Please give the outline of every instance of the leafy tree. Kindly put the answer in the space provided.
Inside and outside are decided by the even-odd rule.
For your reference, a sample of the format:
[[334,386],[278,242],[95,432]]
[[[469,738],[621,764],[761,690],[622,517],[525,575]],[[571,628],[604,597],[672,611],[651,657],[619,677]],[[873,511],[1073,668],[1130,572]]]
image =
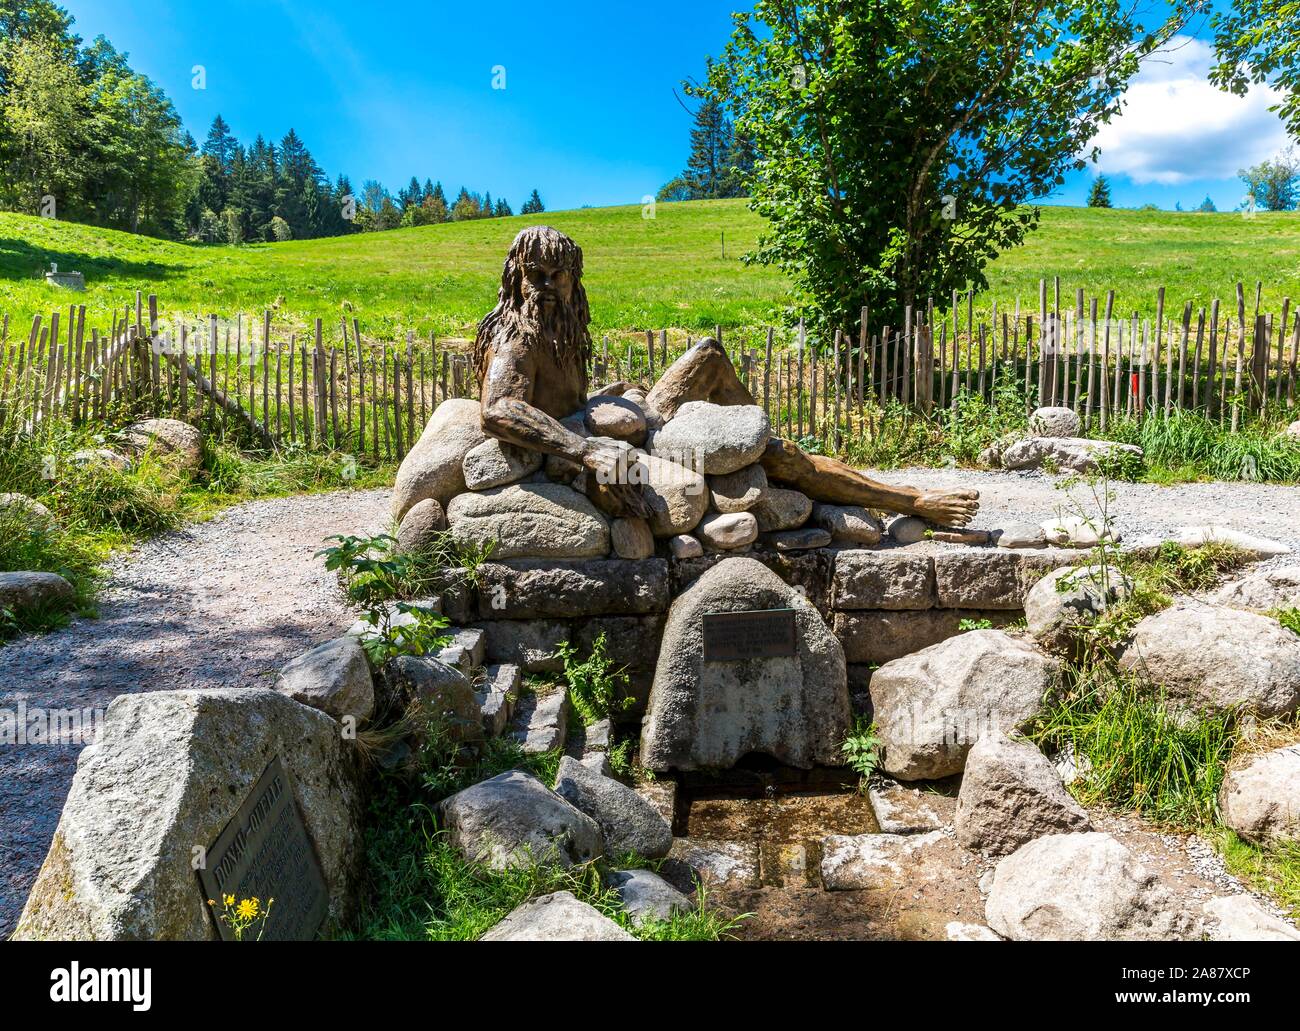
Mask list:
[[291,227],[288,222],[278,215],[273,217],[270,223],[270,227],[272,238],[277,242],[284,242],[293,239],[293,232]]
[[541,198],[537,189],[534,189],[529,197],[520,209],[520,214],[525,215],[539,214],[545,212],[545,206]]
[[1112,208],[1109,180],[1104,175],[1100,175],[1093,181],[1088,195],[1087,206],[1097,208]]
[[656,199],[661,202],[675,202],[695,199],[695,192],[690,182],[682,176],[677,176],[662,186],[656,195]]
[[241,209],[227,208],[222,212],[222,219],[224,226],[225,242],[231,245],[241,245],[245,239],[244,213]]
[[1160,47],[1187,19],[1180,11],[1151,26],[1140,24],[1136,11],[1116,0],[1022,4],[1009,0],[986,0],[977,6],[955,0],[839,0],[797,4],[782,0],[758,0],[752,14],[737,15],[734,33],[698,95],[719,101],[760,159],[749,178],[754,208],[768,224],[750,260],[782,267],[797,285],[801,310],[824,333],[852,325],[865,304],[884,322],[898,318],[904,306],[947,297],[953,289],[985,288],[984,265],[997,253],[1022,242],[1039,220],[1039,211],[1021,205],[1061,185],[1066,171],[1085,167],[1094,133],[1118,109],[1121,94],[1143,56]]
[[1257,205],[1269,211],[1282,211],[1294,209],[1300,196],[1300,162],[1289,149],[1272,160],[1264,161],[1250,168],[1239,170],[1238,175],[1246,185],[1248,191],[1255,199]]
[[1270,108],[1282,117],[1291,135],[1300,139],[1300,9],[1294,0],[1235,0],[1224,10],[1218,11],[1211,19],[1218,62],[1211,70],[1211,82],[1238,95],[1244,95],[1252,83],[1270,83],[1281,91],[1282,99]]
[[481,201],[478,196],[469,192],[466,188],[462,187],[452,208],[451,217],[453,221],[464,221],[476,219],[481,217]]

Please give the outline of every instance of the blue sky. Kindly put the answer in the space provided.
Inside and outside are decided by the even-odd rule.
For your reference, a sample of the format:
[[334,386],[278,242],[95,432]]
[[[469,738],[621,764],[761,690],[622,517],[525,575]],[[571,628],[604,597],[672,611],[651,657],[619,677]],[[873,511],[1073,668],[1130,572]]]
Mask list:
[[[395,191],[413,175],[440,179],[449,192],[463,185],[505,196],[516,209],[535,186],[551,209],[637,202],[679,171],[685,161],[690,120],[673,94],[682,77],[702,75],[705,56],[722,49],[737,0],[666,0],[650,5],[573,0],[551,4],[532,3],[367,5],[329,0],[235,0],[218,4],[176,0],[64,0],[85,39],[103,33],[171,96],[190,131],[200,142],[218,111],[246,143],[259,133],[276,140],[293,126],[329,174],[348,173],[356,187],[374,177]],[[1116,205],[1194,206],[1208,193],[1221,210],[1236,207],[1243,191],[1235,169],[1275,154],[1287,141],[1264,88],[1237,99],[1205,83],[1211,53],[1203,41],[1188,38],[1176,51],[1150,63],[1130,88],[1125,113],[1102,131],[1099,170],[1111,176]],[[1095,170],[1075,175],[1048,203],[1082,203]],[[206,89],[191,86],[196,64],[206,71]],[[505,90],[491,88],[497,66],[505,68]]]

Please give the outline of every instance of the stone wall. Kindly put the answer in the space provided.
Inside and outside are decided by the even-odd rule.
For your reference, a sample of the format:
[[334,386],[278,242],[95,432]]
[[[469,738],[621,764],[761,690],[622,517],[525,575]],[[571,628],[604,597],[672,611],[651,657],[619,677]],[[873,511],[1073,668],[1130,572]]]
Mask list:
[[[1079,554],[1065,549],[1018,550],[950,545],[927,541],[912,545],[858,549],[825,548],[794,552],[754,549],[744,553],[772,569],[787,583],[803,591],[835,631],[850,666],[850,686],[863,687],[871,667],[955,636],[964,619],[987,619],[997,627],[1022,616],[1026,592],[1048,571],[1076,562]],[[639,715],[652,681],[665,619],[671,601],[710,568],[736,552],[692,558],[602,559],[559,561],[527,559],[485,563],[478,568],[474,584],[444,594],[443,610],[454,623],[485,629],[488,663],[514,663],[527,673],[558,672],[561,666],[551,655],[562,640],[587,646],[604,631],[611,656],[626,665],[638,706],[629,715]]]

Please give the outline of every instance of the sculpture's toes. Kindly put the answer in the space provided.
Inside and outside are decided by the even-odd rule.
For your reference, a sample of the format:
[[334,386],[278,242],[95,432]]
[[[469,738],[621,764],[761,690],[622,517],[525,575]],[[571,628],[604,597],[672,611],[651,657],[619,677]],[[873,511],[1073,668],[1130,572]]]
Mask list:
[[953,527],[966,526],[975,516],[979,510],[978,492],[973,490],[957,490],[925,495],[918,502],[918,509],[924,517],[934,522]]

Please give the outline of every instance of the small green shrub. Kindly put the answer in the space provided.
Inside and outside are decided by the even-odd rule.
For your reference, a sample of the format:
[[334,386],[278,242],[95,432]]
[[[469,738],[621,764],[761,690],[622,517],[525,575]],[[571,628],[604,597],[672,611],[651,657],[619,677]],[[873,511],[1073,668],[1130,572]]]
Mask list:
[[1282,626],[1296,634],[1300,635],[1300,608],[1292,608],[1276,610],[1273,614]]
[[562,642],[555,653],[564,662],[564,676],[569,685],[571,705],[588,726],[603,719],[614,717],[634,704],[634,699],[626,695],[628,680],[624,667],[618,666],[607,656],[605,635],[602,631],[593,641],[588,659],[579,660],[579,648],[569,641]]
[[362,608],[361,620],[375,629],[363,637],[362,644],[373,663],[378,667],[397,655],[422,655],[444,646],[451,638],[440,632],[449,624],[445,617],[405,601],[395,600],[410,573],[414,557],[396,549],[396,540],[388,535],[365,537],[339,535],[329,538],[339,543],[316,554],[324,558],[326,569],[339,573],[348,597]]
[[846,764],[860,776],[860,787],[864,788],[879,767],[882,757],[882,742],[878,735],[876,724],[867,720],[863,717],[858,717],[852,730],[841,744],[841,753],[845,756]]

